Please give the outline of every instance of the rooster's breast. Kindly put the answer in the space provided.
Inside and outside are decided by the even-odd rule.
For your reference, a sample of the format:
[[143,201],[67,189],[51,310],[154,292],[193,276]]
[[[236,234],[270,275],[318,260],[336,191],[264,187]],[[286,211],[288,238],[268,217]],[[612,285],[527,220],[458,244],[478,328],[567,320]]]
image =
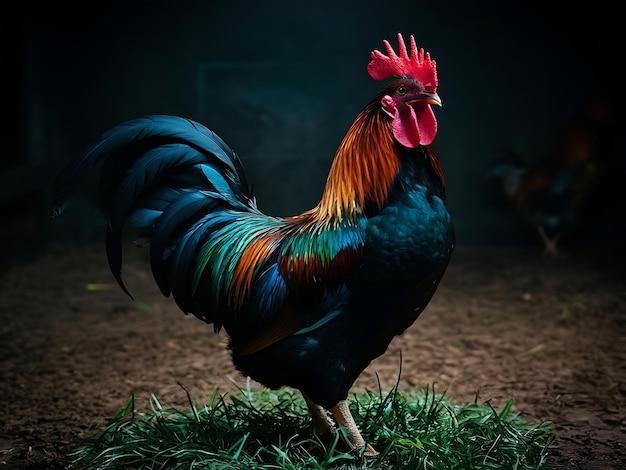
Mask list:
[[450,215],[442,199],[420,186],[408,192],[399,200],[383,209],[380,213],[369,220],[366,241],[361,278],[363,282],[377,281],[384,284],[397,285],[413,284],[446,266],[454,246],[454,232]]

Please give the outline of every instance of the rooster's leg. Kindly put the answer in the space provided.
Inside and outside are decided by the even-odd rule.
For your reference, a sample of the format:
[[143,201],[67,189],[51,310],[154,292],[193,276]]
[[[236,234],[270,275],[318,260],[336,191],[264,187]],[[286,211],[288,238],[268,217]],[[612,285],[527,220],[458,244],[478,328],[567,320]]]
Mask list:
[[357,427],[353,417],[351,414],[347,401],[343,400],[329,410],[338,426],[343,426],[346,430],[348,443],[355,449],[361,449],[365,448],[364,453],[365,456],[375,456],[379,454],[371,445],[366,443]]
[[324,408],[316,404],[304,393],[302,393],[304,399],[311,414],[318,435],[325,437],[327,436],[334,437],[335,433],[334,425]]

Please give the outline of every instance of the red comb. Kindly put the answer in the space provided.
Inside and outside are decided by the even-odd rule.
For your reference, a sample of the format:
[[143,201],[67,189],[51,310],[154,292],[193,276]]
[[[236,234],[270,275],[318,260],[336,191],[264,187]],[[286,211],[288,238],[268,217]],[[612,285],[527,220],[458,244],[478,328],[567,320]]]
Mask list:
[[413,78],[418,81],[426,88],[435,90],[438,84],[436,70],[436,62],[430,58],[430,53],[425,53],[423,48],[418,50],[416,44],[414,37],[410,35],[410,57],[407,53],[407,49],[401,33],[398,33],[399,57],[394,51],[392,47],[387,40],[383,41],[387,52],[387,56],[377,50],[372,51],[371,55],[372,59],[368,65],[368,72],[372,78],[379,81],[394,77],[400,77],[407,76]]

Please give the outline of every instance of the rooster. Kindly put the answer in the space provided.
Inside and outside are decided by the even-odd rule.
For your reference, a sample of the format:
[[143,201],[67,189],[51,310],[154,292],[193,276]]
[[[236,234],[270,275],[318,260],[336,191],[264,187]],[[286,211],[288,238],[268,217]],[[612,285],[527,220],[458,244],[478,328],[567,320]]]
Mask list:
[[515,210],[537,231],[543,243],[545,255],[558,256],[562,254],[559,245],[582,229],[592,212],[605,170],[606,156],[610,146],[610,122],[611,114],[608,104],[602,100],[593,100],[584,106],[563,134],[554,151],[533,165],[529,165],[512,153],[491,163],[485,173],[486,181],[498,183],[500,192],[511,207]]
[[385,40],[386,54],[374,49],[368,67],[369,76],[378,81],[393,79],[360,112],[337,149],[319,205],[293,217],[271,217],[258,209],[239,158],[231,148],[212,131],[191,120],[167,115],[153,115],[130,120],[109,130],[79,158],[69,164],[57,175],[51,211],[52,218],[61,214],[71,190],[85,169],[101,162],[102,195],[110,216],[106,232],[106,251],[111,272],[122,289],[130,295],[122,279],[122,231],[127,222],[138,230],[140,238],[149,242],[150,264],[154,279],[164,296],[172,296],[180,309],[226,332],[233,363],[240,372],[269,388],[292,387],[302,392],[319,434],[334,435],[338,426],[343,427],[348,445],[370,456],[378,452],[363,439],[346,402],[351,386],[372,360],[385,352],[392,339],[410,327],[431,300],[451,258],[455,242],[453,224],[445,203],[444,179],[440,162],[432,146],[438,127],[431,105],[441,106],[435,62],[410,36],[409,52],[402,36],[398,33],[399,53]]

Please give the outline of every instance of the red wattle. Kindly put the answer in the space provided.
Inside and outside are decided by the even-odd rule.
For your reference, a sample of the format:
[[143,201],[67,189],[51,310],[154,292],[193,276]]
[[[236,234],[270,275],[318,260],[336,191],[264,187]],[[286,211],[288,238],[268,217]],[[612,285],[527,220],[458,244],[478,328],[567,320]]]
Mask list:
[[414,148],[420,145],[428,145],[433,142],[437,131],[437,123],[433,111],[429,105],[420,107],[419,120],[414,107],[407,104],[394,109],[392,128],[396,140],[405,147]]
[[434,140],[436,136],[437,132],[437,122],[433,111],[430,105],[421,108],[421,111],[418,122],[418,131],[420,138],[420,145],[430,145]]

